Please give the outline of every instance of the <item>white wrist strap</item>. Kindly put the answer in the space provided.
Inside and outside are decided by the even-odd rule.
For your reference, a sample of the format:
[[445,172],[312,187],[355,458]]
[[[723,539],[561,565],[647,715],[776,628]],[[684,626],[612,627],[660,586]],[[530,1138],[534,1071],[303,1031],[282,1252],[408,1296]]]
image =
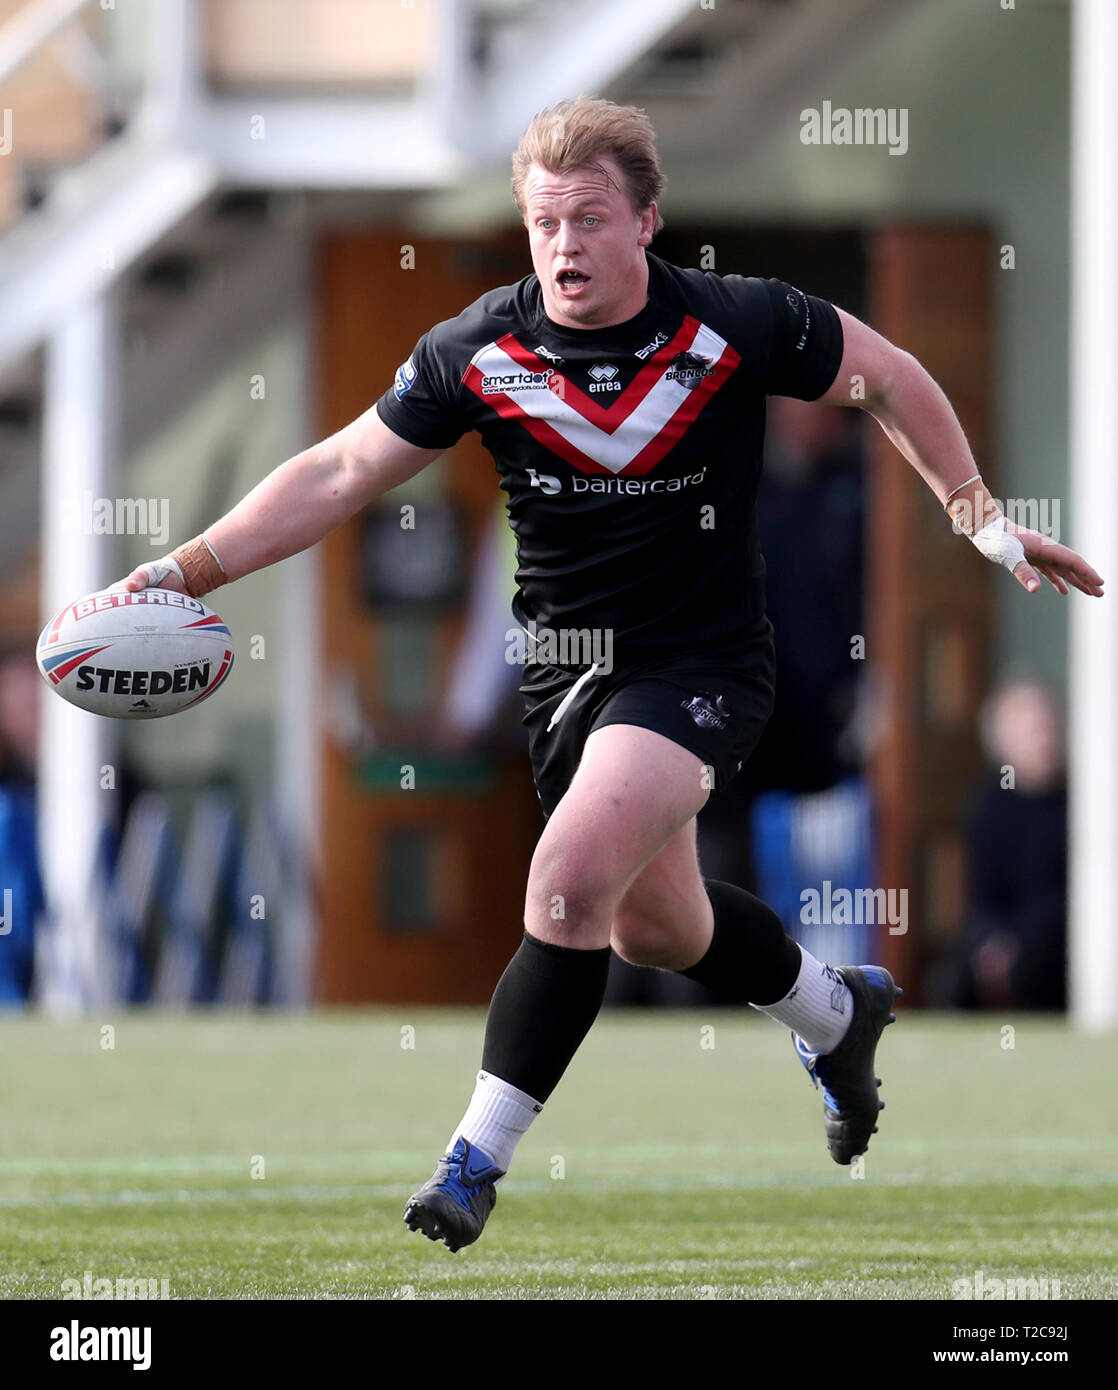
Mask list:
[[139,567],[147,577],[148,585],[152,587],[158,587],[170,574],[174,574],[186,588],[186,583],[183,571],[179,563],[172,556],[168,555]]
[[942,502],[945,508],[952,498],[963,488],[981,479],[981,474],[976,472],[976,474],[959,484],[948,493]]
[[986,558],[1004,566],[1011,571],[1026,558],[1023,544],[1017,536],[1006,532],[1006,517],[1001,514],[971,537],[973,543]]

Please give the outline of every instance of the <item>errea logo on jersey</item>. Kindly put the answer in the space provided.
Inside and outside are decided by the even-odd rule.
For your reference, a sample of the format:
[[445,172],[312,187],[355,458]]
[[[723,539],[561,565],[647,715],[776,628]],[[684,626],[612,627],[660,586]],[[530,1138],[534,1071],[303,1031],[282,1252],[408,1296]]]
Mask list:
[[539,372],[520,371],[503,374],[483,375],[482,380],[482,395],[503,394],[526,390],[547,389],[553,373],[552,367]]
[[610,364],[599,363],[589,368],[588,374],[593,379],[588,389],[591,393],[607,391],[618,391],[622,389],[620,381],[616,379],[619,375],[618,368]]

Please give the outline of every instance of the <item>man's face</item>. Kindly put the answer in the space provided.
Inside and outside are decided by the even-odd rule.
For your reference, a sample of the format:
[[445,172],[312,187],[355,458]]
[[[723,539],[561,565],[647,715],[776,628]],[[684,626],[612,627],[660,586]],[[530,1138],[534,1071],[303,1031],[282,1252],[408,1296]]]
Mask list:
[[601,160],[610,177],[597,168],[585,168],[557,175],[532,164],[524,184],[525,214],[534,269],[539,280],[548,317],[561,325],[580,328],[603,327],[620,323],[638,314],[647,300],[647,264],[643,249],[650,243],[657,218],[655,203],[641,212],[633,211],[620,171],[611,158]]

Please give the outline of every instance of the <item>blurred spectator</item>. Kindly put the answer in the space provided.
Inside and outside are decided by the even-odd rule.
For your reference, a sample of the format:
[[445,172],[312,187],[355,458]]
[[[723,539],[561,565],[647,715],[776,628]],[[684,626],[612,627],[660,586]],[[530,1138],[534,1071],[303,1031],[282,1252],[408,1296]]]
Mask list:
[[746,773],[754,787],[816,792],[826,790],[857,769],[856,757],[845,748],[842,735],[852,716],[862,662],[852,658],[852,638],[862,633],[863,511],[861,420],[858,413],[836,406],[778,397],[769,399],[764,466],[758,500],[759,543],[767,565],[767,608],[776,636],[776,699],[772,717]]
[[750,825],[756,796],[766,791],[823,792],[859,770],[860,751],[850,734],[864,662],[852,657],[852,639],[862,632],[863,469],[859,413],[830,405],[774,396],[768,400],[766,444],[757,507],[760,547],[766,563],[767,610],[775,631],[776,659],[775,701],[772,716],[752,757],[726,791],[712,799],[699,818],[701,862],[707,875],[757,890],[750,846]]
[[970,908],[960,947],[936,973],[935,1002],[961,1008],[1063,1009],[1066,1004],[1066,858],[1067,796],[1061,714],[1049,688],[1033,679],[1017,679],[1000,684],[984,710],[982,732],[988,755],[997,769],[978,794],[970,825]]
[[35,800],[35,774],[42,681],[32,656],[21,653],[0,658],[0,917],[0,1008],[25,1002],[30,991],[34,956],[34,923],[43,903],[36,843]]

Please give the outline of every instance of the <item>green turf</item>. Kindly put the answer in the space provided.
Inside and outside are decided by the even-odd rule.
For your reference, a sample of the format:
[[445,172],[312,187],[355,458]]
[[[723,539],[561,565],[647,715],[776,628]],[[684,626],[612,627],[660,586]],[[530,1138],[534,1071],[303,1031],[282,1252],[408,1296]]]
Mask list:
[[[1083,1040],[1050,1020],[907,1018],[887,1033],[878,1057],[888,1106],[859,1180],[832,1163],[824,1146],[820,1107],[783,1031],[748,1011],[604,1015],[521,1150],[482,1243],[454,1256],[403,1228],[403,1200],[429,1173],[471,1089],[482,1032],[480,1012],[410,1010],[285,1017],[125,1015],[60,1025],[33,1018],[0,1022],[0,1297],[59,1297],[63,1278],[167,1278],[176,1297],[950,1298],[959,1277],[1059,1279],[1062,1298],[1118,1296],[1118,1108],[1113,1101],[1118,1039]],[[115,1048],[102,1048],[102,1023],[115,1025]],[[1005,1023],[1016,1026],[1013,1049],[1002,1046]],[[414,1027],[414,1049],[401,1047],[403,1026]],[[714,1026],[714,1049],[701,1046],[705,1024]],[[263,1157],[264,1177],[251,1177],[253,1157]]]

